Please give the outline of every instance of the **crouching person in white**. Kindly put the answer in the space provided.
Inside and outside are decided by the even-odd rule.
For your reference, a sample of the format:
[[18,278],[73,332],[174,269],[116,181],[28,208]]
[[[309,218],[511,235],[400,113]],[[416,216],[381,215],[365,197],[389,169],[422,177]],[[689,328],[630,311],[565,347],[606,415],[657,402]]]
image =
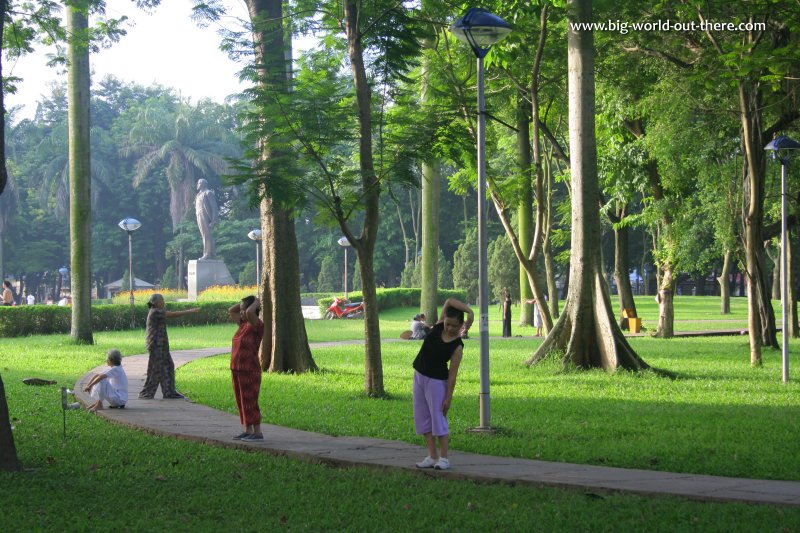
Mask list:
[[124,408],[128,398],[128,380],[125,372],[121,365],[121,361],[122,357],[120,351],[116,349],[112,349],[107,352],[107,358],[106,363],[110,368],[104,372],[93,375],[90,381],[84,389],[85,392],[90,393],[91,397],[97,401],[87,408],[91,413],[104,408],[103,402],[108,401],[110,408]]

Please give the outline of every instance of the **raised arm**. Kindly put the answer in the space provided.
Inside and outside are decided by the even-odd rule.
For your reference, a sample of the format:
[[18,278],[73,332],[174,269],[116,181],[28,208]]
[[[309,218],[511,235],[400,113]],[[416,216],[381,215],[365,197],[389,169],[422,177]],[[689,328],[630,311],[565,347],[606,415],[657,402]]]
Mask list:
[[468,330],[471,326],[474,320],[474,314],[471,308],[465,303],[455,298],[448,298],[443,305],[439,322],[443,322],[446,315],[447,309],[451,307],[459,310],[463,312],[467,315],[464,326],[465,330]]
[[261,305],[260,300],[256,297],[253,302],[245,311],[245,319],[253,326],[257,325],[260,321],[257,313]]
[[228,309],[229,316],[237,323],[240,321],[241,309],[241,302],[235,304]]

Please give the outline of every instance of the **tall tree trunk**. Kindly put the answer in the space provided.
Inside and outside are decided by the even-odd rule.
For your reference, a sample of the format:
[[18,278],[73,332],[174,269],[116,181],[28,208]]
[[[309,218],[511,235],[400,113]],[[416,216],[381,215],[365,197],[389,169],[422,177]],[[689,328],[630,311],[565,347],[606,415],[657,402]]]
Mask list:
[[[272,372],[287,372],[300,373],[317,369],[310,350],[302,312],[300,294],[300,272],[294,221],[289,208],[274,204],[272,199],[264,197],[261,203],[261,213],[262,247],[265,267],[261,281],[262,311],[265,324],[265,337],[261,347],[261,367]],[[253,43],[256,55],[259,90],[266,94],[282,95],[289,91],[286,46],[284,35],[281,0],[247,0],[248,11],[253,27]],[[266,161],[283,156],[271,145],[271,138],[262,140],[261,157]],[[271,171],[278,172],[281,165],[273,165]]]
[[[0,82],[0,120],[0,149],[0,195],[5,190],[8,180],[8,175],[6,166],[5,141],[5,126],[4,85]],[[4,28],[0,27],[0,80],[3,80],[2,45],[4,42],[3,38],[4,34]],[[2,16],[4,22],[6,19],[6,15],[9,7],[8,0],[0,0],[0,16]],[[0,276],[4,275],[4,266],[0,261]],[[1,27],[5,24],[0,24]]]
[[[555,350],[564,352],[563,365],[584,368],[600,367],[612,371],[620,367],[628,369],[644,369],[649,367],[631,348],[615,321],[601,263],[600,243],[599,186],[597,171],[595,123],[594,43],[592,31],[575,32],[568,23],[568,72],[570,157],[572,192],[571,269],[569,291],[564,309],[558,321],[528,362],[533,364]],[[567,0],[570,22],[590,23],[592,19],[591,0]]]
[[[0,377],[0,470],[9,471],[16,471],[21,469],[15,447],[4,386],[1,375]],[[4,192],[7,182],[7,175],[5,155],[4,118],[5,111],[4,102],[4,92],[2,84],[0,84],[0,120],[0,156],[0,194]],[[8,4],[7,0],[0,0],[0,13],[5,21]],[[4,25],[0,23],[0,45],[2,45]],[[0,80],[2,77],[2,52],[0,48]],[[0,261],[0,275],[4,275],[3,265]],[[0,248],[2,248],[2,234],[0,234]]]
[[654,336],[662,338],[674,338],[674,298],[675,288],[672,265],[665,265],[662,270],[661,283],[658,290],[659,312],[658,324]]
[[[431,159],[422,162],[421,207],[422,246],[421,251],[421,292],[420,311],[425,314],[427,325],[432,325],[438,320],[437,305],[438,278],[439,238],[439,220],[441,189],[441,168],[439,160]],[[423,60],[421,101],[423,106],[429,106],[434,99],[430,87],[430,58],[426,55]],[[429,38],[425,42],[425,48],[431,49],[434,45],[434,40]]]
[[[531,179],[531,171],[532,163],[530,137],[530,107],[525,98],[519,95],[516,113],[517,141],[517,156],[519,171],[521,175],[518,211],[518,223],[519,245],[522,250],[530,250],[533,242],[533,191]],[[533,304],[527,304],[526,301],[534,297],[525,267],[520,263],[519,268],[520,306],[520,325],[533,326]]]
[[763,149],[764,145],[761,129],[761,100],[759,90],[754,87],[748,87],[746,81],[738,81],[739,108],[742,127],[742,137],[745,160],[743,176],[743,209],[742,218],[748,288],[748,328],[750,344],[750,357],[751,365],[759,367],[762,363],[761,347],[766,345],[778,349],[775,319],[766,280],[766,266],[763,244],[763,222],[765,158]]
[[787,258],[788,268],[787,279],[787,298],[790,307],[789,328],[788,334],[793,338],[800,338],[800,324],[798,324],[797,297],[796,280],[795,276],[796,266],[796,258],[794,252],[795,248],[795,244],[792,239],[792,228],[789,228],[787,238]]
[[284,372],[299,373],[318,370],[310,350],[302,310],[300,293],[299,258],[296,242],[294,219],[288,210],[276,208],[270,198],[263,198],[261,205],[261,226],[263,238],[262,246],[265,250],[264,256],[270,262],[263,264],[266,275],[262,277],[262,293],[269,292],[269,298],[264,298],[270,305],[270,323],[265,323],[265,333],[271,333],[270,352],[264,351],[261,355],[262,367],[272,372]]
[[10,419],[4,386],[1,375],[0,377],[0,470],[5,471],[16,471],[21,470],[21,465],[17,456]]
[[[637,316],[636,311],[632,288],[630,283],[629,266],[629,228],[625,226],[614,228],[614,234],[615,238],[614,245],[614,277],[617,288],[620,305],[620,309],[633,309],[633,316]],[[619,222],[625,217],[625,211],[624,207],[616,213],[612,222]]]
[[[520,265],[524,268],[533,297],[537,303],[545,332],[549,332],[554,326],[549,306],[543,304],[546,300],[542,285],[537,278],[537,260],[542,249],[544,230],[546,200],[542,159],[542,151],[539,132],[539,76],[545,42],[547,37],[547,24],[548,10],[546,6],[542,10],[540,20],[540,34],[532,71],[530,91],[532,132],[530,142],[535,180],[533,187],[534,198],[536,203],[535,224],[530,247],[523,249],[510,221],[506,208],[496,188],[490,183],[491,196],[499,217],[508,236]],[[530,175],[530,165],[521,167],[525,175]],[[518,142],[518,152],[522,149]]]
[[765,255],[772,262],[773,266],[772,270],[771,293],[771,300],[780,300],[781,298],[780,258],[781,254],[780,245],[779,245],[774,253],[771,253],[771,246],[769,242],[764,243]]
[[722,271],[717,279],[717,281],[720,287],[720,313],[724,315],[730,314],[730,286],[729,279],[731,272],[731,266],[733,254],[731,250],[725,250]]
[[545,160],[546,202],[542,251],[545,269],[546,281],[549,298],[550,312],[554,319],[559,317],[559,295],[556,282],[555,271],[552,249],[552,190],[553,186],[552,167],[552,157],[548,156]]
[[426,316],[426,321],[430,326],[438,320],[437,309],[439,234],[439,212],[441,181],[440,165],[438,161],[433,160],[422,162],[422,215],[421,294],[420,309]]
[[93,344],[91,312],[91,180],[90,157],[90,81],[89,58],[88,0],[77,0],[68,6],[66,15],[68,36],[68,96],[70,219],[71,290],[72,297],[71,318],[71,337],[75,342]]
[[359,23],[360,2],[356,0],[343,0],[343,4],[348,51],[353,77],[359,123],[359,160],[364,209],[364,220],[361,236],[356,239],[342,217],[338,218],[340,225],[357,252],[362,280],[362,292],[365,310],[365,391],[369,396],[380,397],[385,395],[383,380],[380,337],[379,313],[373,268],[373,259],[379,221],[379,206],[380,184],[375,172],[372,148],[372,115],[370,87],[365,68]]

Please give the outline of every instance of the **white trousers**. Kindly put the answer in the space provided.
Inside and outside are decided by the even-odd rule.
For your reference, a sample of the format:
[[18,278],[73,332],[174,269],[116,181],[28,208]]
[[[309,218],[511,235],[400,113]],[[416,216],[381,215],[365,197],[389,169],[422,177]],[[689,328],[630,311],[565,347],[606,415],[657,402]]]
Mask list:
[[94,399],[107,401],[112,406],[117,406],[126,404],[121,399],[117,390],[110,384],[108,379],[104,379],[93,386],[90,392],[90,396]]

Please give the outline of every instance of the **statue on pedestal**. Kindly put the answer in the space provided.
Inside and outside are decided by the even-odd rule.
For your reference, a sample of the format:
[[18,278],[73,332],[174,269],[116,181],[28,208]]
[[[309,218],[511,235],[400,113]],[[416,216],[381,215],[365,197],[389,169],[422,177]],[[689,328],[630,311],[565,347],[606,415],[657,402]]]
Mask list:
[[203,179],[199,179],[197,183],[197,193],[195,201],[196,216],[197,222],[203,242],[203,254],[198,260],[208,260],[215,259],[215,242],[213,236],[213,227],[217,224],[219,211],[217,201],[213,190],[209,189],[207,180]]

